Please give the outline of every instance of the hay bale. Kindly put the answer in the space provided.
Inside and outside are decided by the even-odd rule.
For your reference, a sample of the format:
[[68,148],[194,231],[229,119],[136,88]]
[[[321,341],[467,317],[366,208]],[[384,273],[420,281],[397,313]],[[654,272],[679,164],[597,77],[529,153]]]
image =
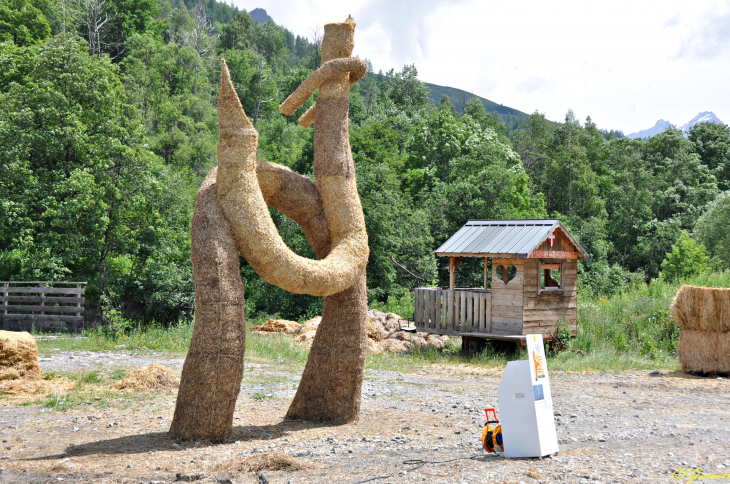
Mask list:
[[32,335],[27,332],[20,332],[0,331],[0,380],[39,380],[41,377],[41,373],[36,342]]
[[677,292],[671,304],[671,308],[677,325],[685,329],[704,331],[730,331],[730,288],[714,288],[683,285]]
[[378,354],[383,352],[383,348],[380,342],[376,341],[372,339],[368,338],[367,341],[367,352],[370,353],[374,354]]
[[164,390],[179,388],[180,380],[171,369],[161,364],[153,363],[144,368],[131,370],[126,377],[114,384],[114,388],[118,390],[137,391]]
[[425,337],[426,344],[440,350],[443,349],[448,338],[449,337],[445,335],[429,334]]
[[376,342],[381,341],[387,337],[387,332],[383,326],[377,322],[372,319],[368,317],[367,320],[367,333],[368,339]]
[[322,318],[320,315],[316,317],[311,319],[300,325],[296,341],[304,344],[307,348],[311,348],[313,343],[316,332],[321,322]]
[[287,454],[279,452],[272,452],[268,453],[260,453],[241,459],[237,457],[232,457],[216,464],[212,467],[215,472],[239,473],[269,471],[288,471],[309,470],[318,467],[314,463],[293,457]]
[[298,334],[302,325],[301,325],[295,321],[274,319],[270,319],[260,326],[255,326],[251,328],[253,331],[264,332],[275,332],[287,334]]
[[678,356],[684,371],[691,372],[700,372],[704,373],[715,372],[721,373],[730,372],[730,332],[704,331],[683,329],[680,333],[677,350]]
[[403,353],[407,352],[410,348],[410,342],[400,340],[392,339],[386,339],[380,343],[380,345],[384,351],[399,353]]

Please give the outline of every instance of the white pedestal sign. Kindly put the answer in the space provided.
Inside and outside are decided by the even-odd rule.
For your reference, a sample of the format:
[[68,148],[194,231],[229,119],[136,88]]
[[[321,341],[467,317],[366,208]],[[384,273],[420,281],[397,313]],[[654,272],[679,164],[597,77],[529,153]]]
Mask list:
[[509,361],[498,388],[499,419],[501,423],[505,457],[539,457],[558,452],[558,445],[553,412],[553,406],[542,335],[526,335],[527,341],[528,361]]

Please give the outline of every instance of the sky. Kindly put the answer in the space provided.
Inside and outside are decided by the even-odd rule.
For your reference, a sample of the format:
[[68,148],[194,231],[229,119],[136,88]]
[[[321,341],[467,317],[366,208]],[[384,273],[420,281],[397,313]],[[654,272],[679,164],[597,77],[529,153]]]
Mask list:
[[730,1],[710,0],[615,1],[611,2],[577,1],[381,0],[334,1],[330,0],[233,0],[233,4],[248,11],[263,7],[275,22],[298,35],[311,37],[313,30],[330,22],[342,22],[351,14],[357,23],[354,54],[371,61],[375,71],[400,70],[405,64],[415,64],[422,81],[459,88],[529,114],[537,110],[553,121],[562,121],[570,108],[581,121],[588,116],[602,129],[620,129],[626,134],[651,127],[661,118],[680,126],[702,111],[712,111],[726,124],[730,123]]

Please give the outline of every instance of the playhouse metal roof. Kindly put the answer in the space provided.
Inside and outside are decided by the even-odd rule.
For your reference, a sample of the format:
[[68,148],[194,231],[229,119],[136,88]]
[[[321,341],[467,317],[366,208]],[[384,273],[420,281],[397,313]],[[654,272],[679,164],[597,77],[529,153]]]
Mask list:
[[527,258],[541,245],[556,228],[560,227],[582,256],[582,259],[589,258],[588,254],[557,219],[527,219],[523,220],[470,220],[435,251],[438,256],[506,257]]

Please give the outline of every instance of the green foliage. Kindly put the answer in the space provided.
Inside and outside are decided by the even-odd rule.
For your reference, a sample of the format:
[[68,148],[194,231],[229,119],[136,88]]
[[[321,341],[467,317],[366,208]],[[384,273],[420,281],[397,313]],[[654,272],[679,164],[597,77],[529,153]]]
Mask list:
[[0,4],[0,42],[10,41],[19,46],[27,46],[42,42],[52,34],[49,22],[44,13],[49,7],[49,0],[36,0],[32,2],[28,0],[4,0]]
[[666,254],[666,258],[662,263],[662,277],[669,281],[673,281],[682,280],[695,275],[707,272],[709,259],[706,253],[704,246],[691,239],[687,231],[682,231],[679,237],[674,245],[672,245],[671,252]]
[[730,268],[730,192],[723,192],[718,198],[708,205],[706,210],[695,224],[694,233],[696,239],[707,248],[708,254],[712,259],[712,265],[721,270]]
[[713,172],[718,180],[718,184],[722,190],[726,190],[730,189],[730,128],[726,125],[706,122],[708,123],[699,123],[690,128],[688,138],[694,145],[695,152],[700,156],[701,162]]

